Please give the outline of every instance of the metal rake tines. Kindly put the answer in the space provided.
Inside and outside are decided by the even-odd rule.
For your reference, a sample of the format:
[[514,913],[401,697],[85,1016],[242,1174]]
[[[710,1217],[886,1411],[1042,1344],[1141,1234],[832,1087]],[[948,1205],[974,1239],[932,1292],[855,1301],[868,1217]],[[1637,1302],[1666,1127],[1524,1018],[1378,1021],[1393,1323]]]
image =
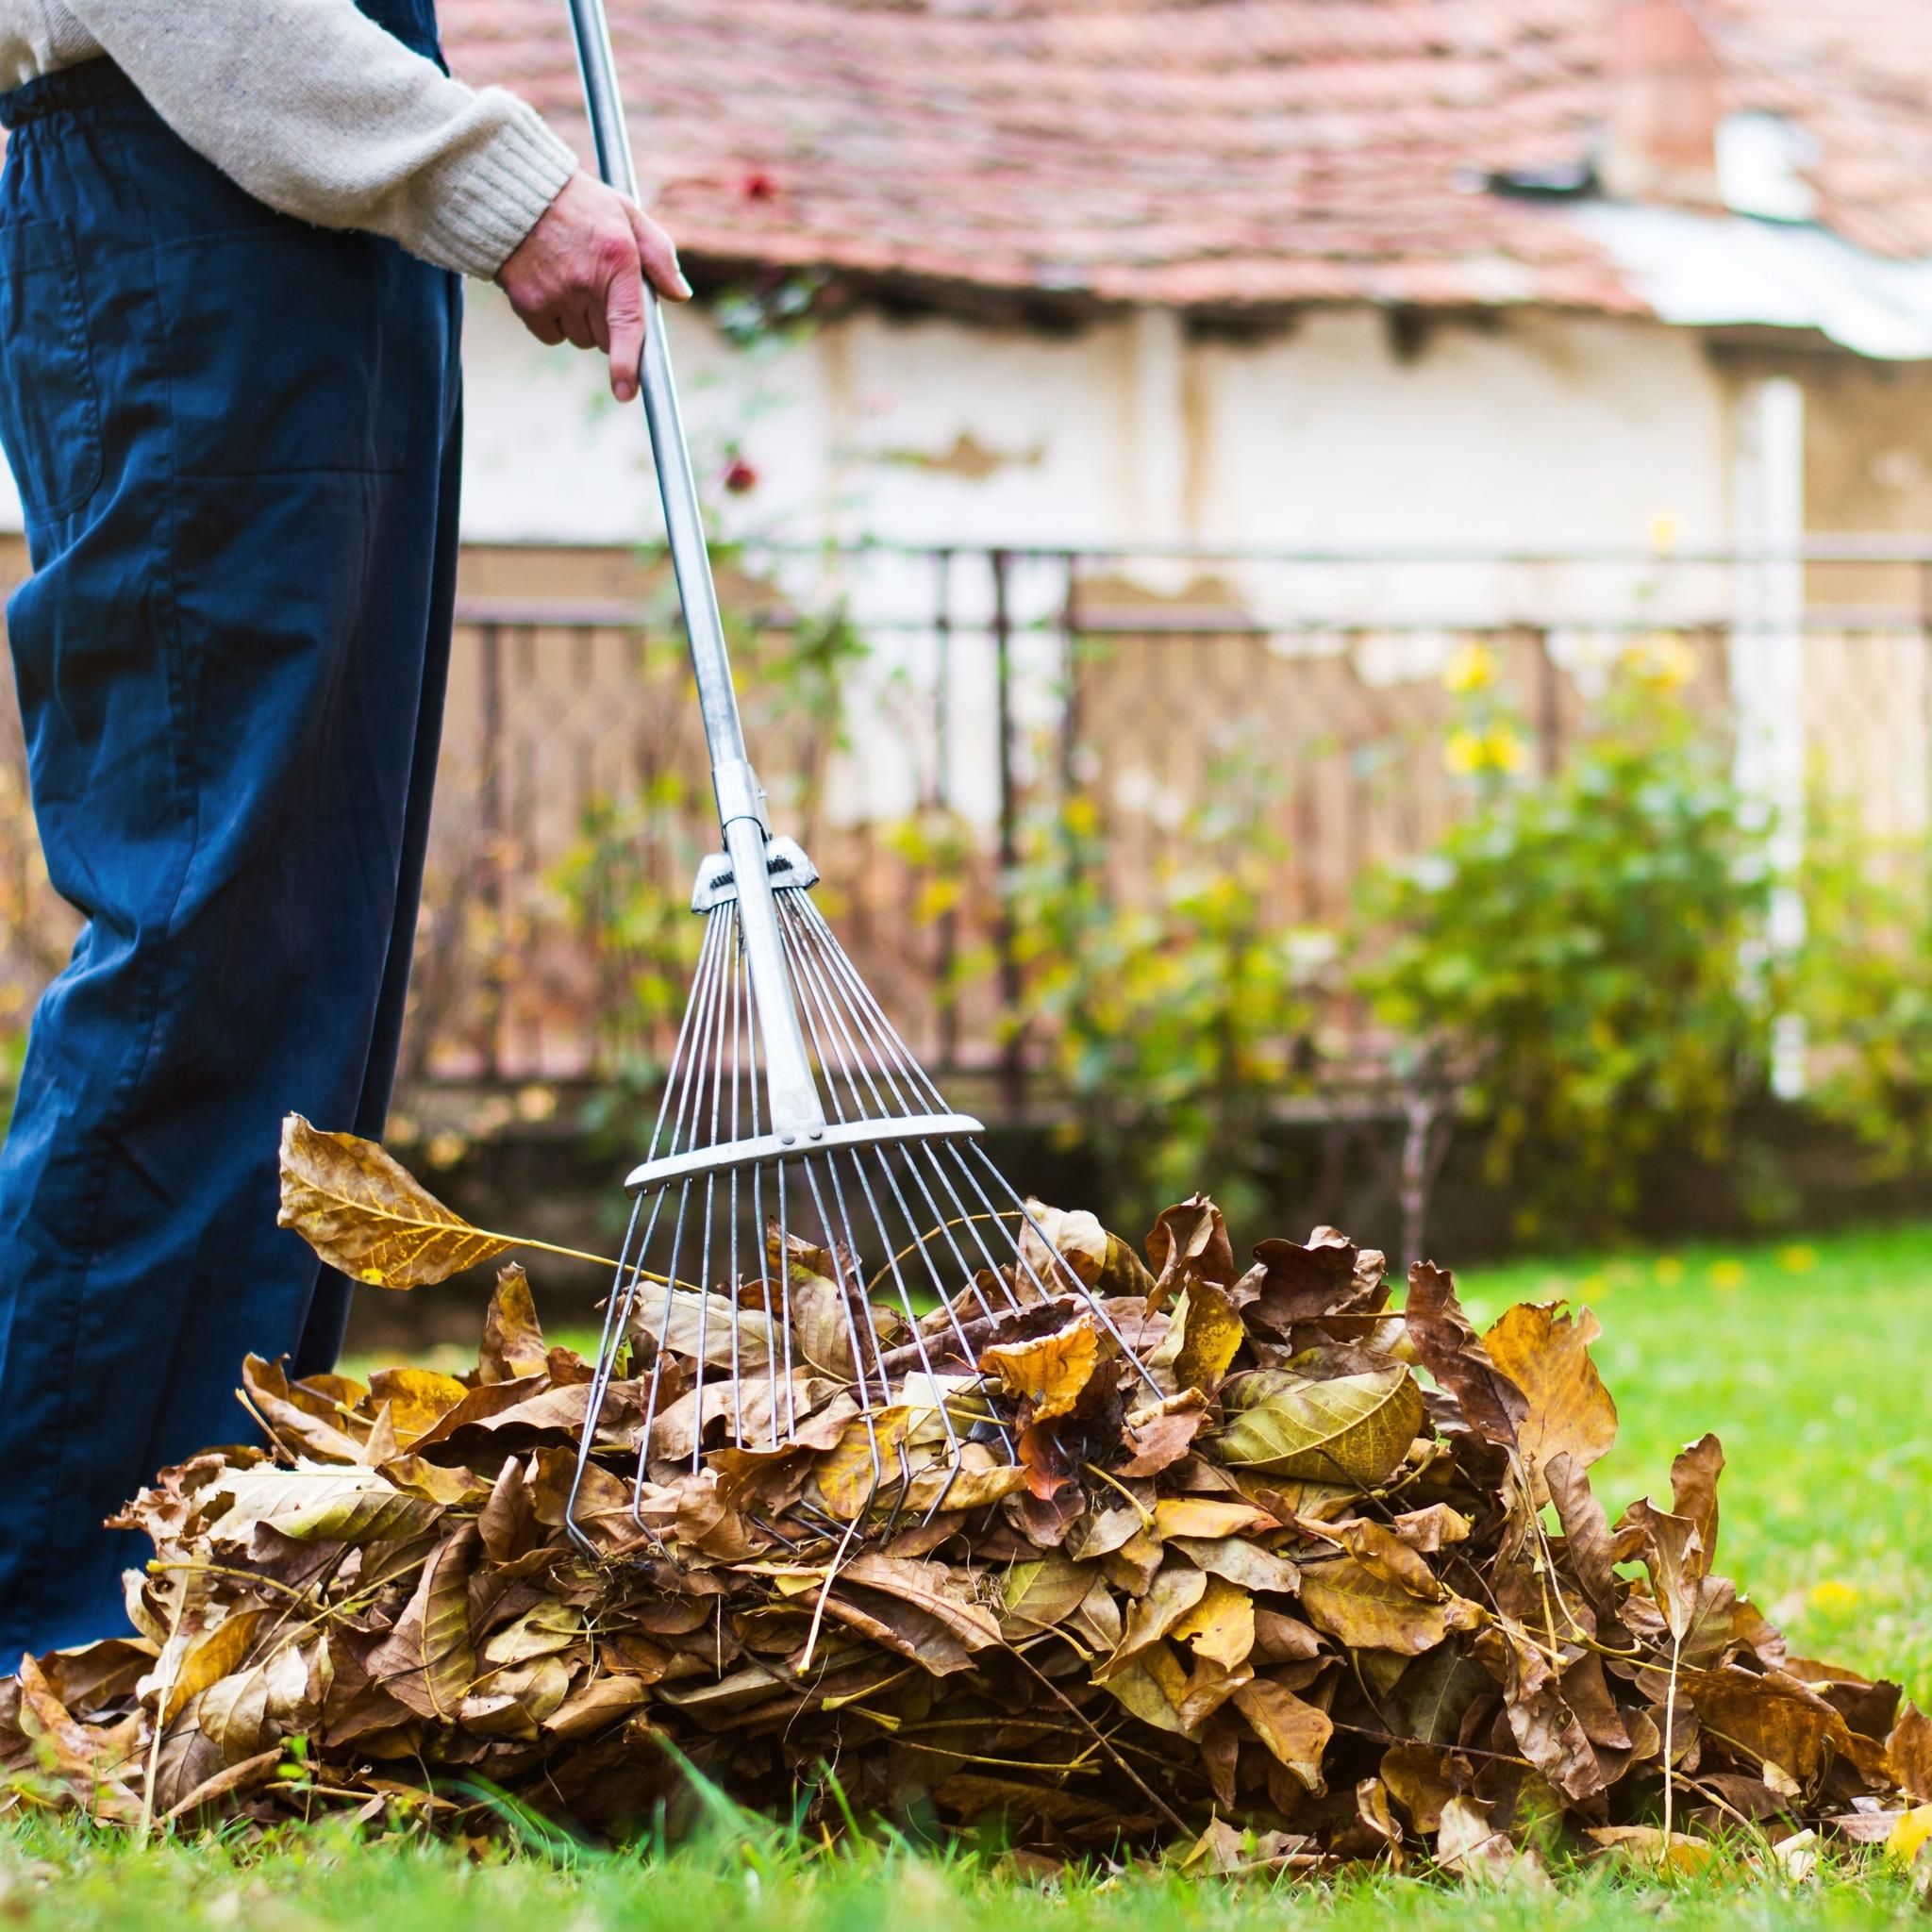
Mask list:
[[700,1469],[711,1450],[843,1449],[851,1479],[827,1524],[839,1533],[894,1525],[908,1505],[931,1514],[944,1507],[962,1473],[1015,1460],[1012,1406],[978,1367],[985,1349],[1031,1309],[1036,1323],[1085,1313],[1124,1357],[1134,1358],[1109,1311],[1084,1285],[978,1142],[979,1122],[951,1111],[858,974],[802,886],[774,894],[785,961],[824,1117],[820,1129],[774,1132],[763,1086],[763,1038],[735,897],[709,906],[699,962],[645,1160],[628,1179],[634,1196],[591,1384],[570,1511],[572,1536],[590,1552],[584,1517],[613,1507],[608,1462],[635,1460],[625,1514],[647,1536],[654,1477]]

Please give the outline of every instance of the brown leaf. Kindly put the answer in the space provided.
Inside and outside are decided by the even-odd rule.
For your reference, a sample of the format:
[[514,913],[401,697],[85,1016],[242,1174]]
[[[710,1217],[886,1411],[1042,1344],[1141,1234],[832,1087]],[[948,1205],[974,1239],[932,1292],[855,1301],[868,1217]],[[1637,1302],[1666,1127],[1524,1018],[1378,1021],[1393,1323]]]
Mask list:
[[1098,1324],[1091,1315],[1082,1313],[1050,1334],[1021,1342],[990,1346],[982,1353],[979,1368],[998,1376],[1008,1394],[1032,1404],[1032,1420],[1037,1423],[1071,1413],[1099,1363],[1101,1339]]
[[1433,1834],[1440,1830],[1443,1807],[1457,1795],[1457,1786],[1444,1774],[1444,1751],[1425,1743],[1407,1743],[1389,1748],[1380,1760],[1379,1772],[1393,1799],[1404,1807],[1418,1833]]
[[1752,1673],[1732,1665],[1713,1671],[1685,1674],[1679,1694],[1689,1699],[1707,1733],[1742,1749],[1757,1765],[1774,1765],[1808,1790],[1837,1757],[1854,1757],[1856,1745],[1842,1715],[1822,1697],[1784,1672]]
[[1334,1729],[1327,1712],[1301,1699],[1280,1684],[1263,1675],[1234,1690],[1232,1702],[1267,1750],[1312,1794],[1320,1797],[1325,1789],[1321,1762]]
[[943,1564],[920,1562],[866,1553],[849,1562],[839,1574],[828,1610],[855,1587],[890,1600],[895,1609],[885,1611],[891,1646],[917,1659],[937,1675],[968,1667],[974,1654],[1001,1644],[1000,1624],[991,1610],[974,1598],[969,1586]]
[[1249,1591],[1291,1594],[1299,1590],[1299,1573],[1295,1565],[1242,1535],[1213,1537],[1172,1536],[1171,1545],[1200,1568]]
[[1556,1313],[1561,1304],[1522,1304],[1507,1310],[1484,1337],[1483,1345],[1492,1365],[1522,1391],[1526,1407],[1516,1422],[1518,1445],[1532,1474],[1532,1503],[1538,1507],[1548,1499],[1542,1472],[1551,1455],[1564,1452],[1584,1467],[1598,1459],[1614,1444],[1618,1413],[1588,1353],[1589,1343],[1602,1333],[1595,1317],[1587,1307],[1573,1318]]
[[165,1689],[160,1716],[163,1726],[171,1725],[191,1699],[235,1670],[244,1659],[268,1612],[258,1607],[234,1609],[213,1627],[187,1640],[173,1656],[165,1651],[153,1673]]
[[1673,1512],[1695,1524],[1706,1571],[1716,1557],[1719,1520],[1717,1484],[1725,1462],[1717,1435],[1707,1433],[1678,1454],[1672,1464]]
[[468,1595],[470,1579],[482,1549],[476,1524],[468,1522],[432,1553],[421,1571],[413,1594],[391,1635],[369,1658],[369,1674],[404,1706],[422,1716],[451,1722],[457,1718],[475,1674],[476,1660],[471,1636]]
[[1232,1287],[1237,1274],[1222,1212],[1208,1196],[1196,1194],[1160,1213],[1144,1244],[1149,1263],[1157,1277],[1145,1297],[1149,1311],[1164,1306],[1196,1278],[1224,1289]]
[[1646,1498],[1630,1506],[1620,1524],[1618,1532],[1632,1531],[1641,1539],[1639,1552],[1651,1578],[1653,1591],[1672,1635],[1681,1646],[1694,1624],[1703,1603],[1703,1583],[1708,1561],[1699,1540],[1697,1525],[1690,1519],[1656,1508]]
[[238,1393],[250,1406],[284,1447],[325,1462],[356,1463],[361,1460],[362,1444],[354,1437],[298,1400],[281,1367],[252,1355],[245,1356],[242,1374],[243,1388]]
[[[1025,1204],[1027,1219],[1021,1224],[1019,1246],[1023,1268],[1037,1276],[1057,1295],[1077,1284],[1099,1297],[1124,1296],[1145,1297],[1154,1280],[1129,1244],[1104,1229],[1094,1216],[1083,1210],[1063,1211],[1030,1198]],[[1057,1256],[1075,1278],[1067,1282],[1064,1272],[1053,1264]]]
[[1641,1531],[1635,1524],[1611,1534],[1604,1508],[1592,1493],[1584,1468],[1567,1454],[1559,1451],[1549,1458],[1544,1470],[1545,1482],[1563,1529],[1567,1554],[1577,1580],[1592,1603],[1605,1606],[1613,1598],[1618,1583],[1613,1565],[1633,1557],[1641,1544]]
[[1341,1546],[1366,1569],[1395,1583],[1409,1593],[1425,1601],[1438,1601],[1447,1595],[1443,1586],[1423,1557],[1385,1524],[1362,1519],[1354,1519],[1321,1528],[1319,1533]]
[[279,1225],[298,1232],[326,1263],[368,1285],[402,1290],[441,1281],[462,1270],[497,1257],[516,1244],[506,1238],[476,1229],[435,1198],[377,1144],[351,1134],[318,1131],[299,1114],[289,1114],[282,1123]]
[[1255,1290],[1255,1318],[1269,1330],[1286,1339],[1296,1325],[1341,1312],[1363,1311],[1380,1305],[1379,1269],[1367,1281],[1357,1278],[1358,1249],[1333,1227],[1316,1227],[1306,1245],[1279,1240],[1263,1241],[1253,1249],[1259,1275],[1248,1277]]
[[1445,1504],[1439,1503],[1399,1514],[1392,1519],[1392,1527],[1397,1537],[1411,1549],[1424,1554],[1434,1554],[1468,1540],[1472,1526],[1469,1518]]
[[257,1788],[270,1779],[284,1756],[278,1745],[238,1763],[232,1763],[197,1784],[161,1814],[162,1824],[175,1824],[201,1807]]
[[1505,1684],[1505,1708],[1511,1731],[1525,1757],[1561,1794],[1574,1802],[1584,1801],[1605,1789],[1607,1781],[1583,1725],[1565,1699],[1561,1678],[1537,1641],[1515,1622],[1504,1617],[1498,1625],[1507,1647],[1507,1673]]
[[1003,1622],[1015,1634],[1026,1637],[1056,1626],[1074,1613],[1085,1600],[1098,1574],[1096,1563],[1074,1561],[1055,1551],[1040,1561],[1017,1564],[1007,1575],[1003,1592]]
[[1124,1480],[1154,1475],[1173,1465],[1188,1453],[1208,1419],[1208,1410],[1198,1390],[1191,1388],[1164,1400],[1158,1407],[1131,1412],[1125,1420],[1124,1445],[1132,1452],[1128,1459],[1114,1472]]
[[1523,1391],[1497,1367],[1467,1321],[1455,1291],[1452,1274],[1431,1264],[1419,1261],[1410,1268],[1404,1321],[1420,1360],[1440,1386],[1455,1397],[1467,1423],[1483,1437],[1503,1446],[1513,1446],[1528,1405]]
[[266,1464],[239,1473],[220,1489],[230,1499],[227,1510],[215,1517],[205,1532],[209,1542],[249,1546],[258,1525],[300,1541],[358,1544],[420,1536],[434,1525],[443,1514],[442,1505],[398,1489],[381,1471],[304,1461],[288,1468]]
[[500,1383],[544,1373],[548,1364],[544,1340],[525,1270],[518,1263],[509,1263],[499,1270],[486,1315],[484,1334],[478,1356],[478,1380],[484,1383]]
[[1932,1803],[1932,1719],[1907,1704],[1903,1710],[1886,1741],[1886,1772],[1902,1791],[1920,1804]]

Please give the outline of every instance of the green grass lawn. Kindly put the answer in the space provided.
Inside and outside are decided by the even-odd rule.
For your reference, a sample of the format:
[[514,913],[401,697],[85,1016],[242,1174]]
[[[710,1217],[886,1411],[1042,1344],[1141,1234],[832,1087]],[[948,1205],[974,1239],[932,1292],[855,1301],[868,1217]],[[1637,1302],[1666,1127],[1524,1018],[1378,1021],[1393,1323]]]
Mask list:
[[[1186,1932],[1284,1925],[1474,1931],[1656,1924],[1690,1928],[1925,1924],[1900,1880],[1881,1872],[1835,1871],[1812,1888],[1731,1877],[1664,1889],[1602,1870],[1566,1875],[1556,1897],[1483,1895],[1388,1877],[1319,1887],[1080,1874],[1051,1886],[980,1859],[941,1863],[876,1849],[817,1861],[778,1834],[731,1834],[664,1859],[581,1855],[562,1866],[541,1856],[358,1843],[340,1826],[294,1832],[264,1850],[172,1844],[142,1850],[69,1829],[0,1824],[0,1919],[30,1927],[384,1927],[402,1932],[541,1927],[547,1932],[702,1932],[739,1925],[755,1932]],[[1797,1650],[1897,1678],[1924,1705],[1932,1690],[1932,1224],[1797,1243],[1627,1256],[1598,1263],[1519,1264],[1471,1273],[1460,1284],[1473,1311],[1488,1319],[1515,1299],[1564,1297],[1594,1307],[1606,1331],[1595,1353],[1622,1414],[1622,1440],[1596,1477],[1611,1510],[1649,1490],[1666,1495],[1671,1454],[1707,1427],[1721,1433],[1727,1455],[1720,1561],[1784,1626]]]

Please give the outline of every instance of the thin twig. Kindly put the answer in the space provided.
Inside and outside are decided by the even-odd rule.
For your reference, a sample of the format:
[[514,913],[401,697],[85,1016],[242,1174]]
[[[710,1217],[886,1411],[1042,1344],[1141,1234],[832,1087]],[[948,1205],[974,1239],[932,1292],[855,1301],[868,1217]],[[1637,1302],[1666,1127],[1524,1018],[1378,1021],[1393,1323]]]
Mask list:
[[1140,1775],[1091,1721],[1036,1666],[1017,1649],[1009,1649],[1009,1654],[1087,1730],[1175,1830],[1185,1832],[1188,1828],[1184,1822]]

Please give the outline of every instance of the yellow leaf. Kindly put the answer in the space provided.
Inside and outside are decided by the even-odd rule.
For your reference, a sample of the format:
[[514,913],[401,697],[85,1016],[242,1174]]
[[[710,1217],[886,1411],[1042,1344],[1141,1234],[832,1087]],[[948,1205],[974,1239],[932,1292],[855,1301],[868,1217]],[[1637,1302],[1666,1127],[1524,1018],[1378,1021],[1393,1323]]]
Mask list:
[[1256,1629],[1254,1603],[1247,1591],[1217,1576],[1210,1576],[1202,1600],[1171,1627],[1169,1634],[1174,1641],[1188,1642],[1195,1655],[1232,1670],[1245,1661],[1254,1645]]
[[425,1369],[407,1366],[376,1371],[371,1377],[367,1407],[373,1412],[388,1402],[398,1450],[407,1450],[471,1392],[452,1376]]
[[1161,1538],[1219,1539],[1258,1530],[1273,1530],[1280,1527],[1274,1519],[1247,1502],[1197,1497],[1169,1497],[1157,1501],[1154,1511],[1155,1529]]
[[1094,1674],[1097,1680],[1104,1681],[1154,1649],[1172,1628],[1205,1598],[1209,1579],[1205,1574],[1189,1566],[1173,1564],[1156,1575],[1146,1592],[1131,1605],[1119,1646]]
[[1482,1339],[1492,1362],[1523,1391],[1528,1409],[1518,1428],[1518,1443],[1535,1476],[1535,1500],[1540,1507],[1548,1494],[1541,1473],[1551,1456],[1560,1452],[1570,1454],[1581,1467],[1596,1461],[1614,1445],[1618,1412],[1587,1350],[1602,1331],[1593,1314],[1586,1307],[1574,1318],[1557,1314],[1560,1303],[1523,1304],[1509,1309]]
[[1907,1868],[1913,1865],[1922,1850],[1932,1839],[1932,1804],[1924,1804],[1912,1808],[1900,1817],[1886,1840],[1885,1849],[1888,1855]]
[[1244,1326],[1233,1300],[1224,1290],[1206,1280],[1196,1280],[1188,1289],[1181,1347],[1174,1362],[1174,1376],[1181,1389],[1196,1389],[1211,1396],[1245,1338]]
[[165,1727],[192,1697],[233,1673],[242,1664],[267,1612],[261,1609],[240,1610],[190,1642],[181,1653],[180,1661],[168,1679],[161,1721]]
[[851,1521],[864,1511],[878,1495],[896,1496],[899,1478],[898,1449],[907,1440],[916,1414],[909,1407],[900,1405],[851,1420],[835,1446],[819,1457],[814,1467],[815,1481],[828,1509],[841,1521]]
[[1100,1339],[1097,1324],[1083,1312],[1056,1332],[1028,1341],[987,1347],[980,1358],[980,1368],[997,1375],[1009,1395],[1032,1402],[1036,1423],[1070,1413],[1098,1366]]
[[320,1132],[299,1114],[290,1114],[282,1124],[279,1225],[297,1231],[325,1262],[365,1284],[401,1290],[439,1282],[473,1265],[493,1259],[516,1244],[508,1239],[477,1230],[440,1202],[375,1143],[350,1134]]

